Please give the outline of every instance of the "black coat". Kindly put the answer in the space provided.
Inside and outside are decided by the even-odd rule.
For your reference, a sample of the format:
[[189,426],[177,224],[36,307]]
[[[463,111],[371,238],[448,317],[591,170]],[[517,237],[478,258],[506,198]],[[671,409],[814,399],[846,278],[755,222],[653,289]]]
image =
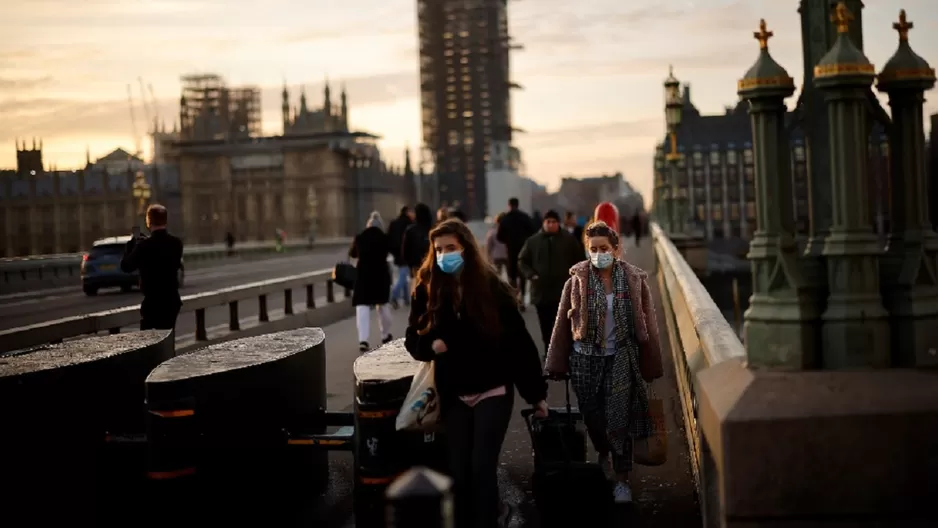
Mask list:
[[395,265],[402,266],[406,264],[403,255],[403,247],[404,233],[408,227],[412,222],[406,215],[402,215],[390,222],[387,234],[388,234],[391,253],[394,259]]
[[534,221],[525,213],[519,210],[512,210],[505,214],[501,221],[499,222],[496,235],[498,240],[506,245],[507,250],[510,255],[517,255],[521,250],[526,240],[537,232]]
[[390,252],[390,246],[388,236],[379,227],[369,227],[355,237],[349,252],[350,258],[358,258],[356,268],[357,272],[355,285],[352,298],[352,304],[356,306],[363,305],[371,306],[389,303],[392,280],[390,268],[387,259]]

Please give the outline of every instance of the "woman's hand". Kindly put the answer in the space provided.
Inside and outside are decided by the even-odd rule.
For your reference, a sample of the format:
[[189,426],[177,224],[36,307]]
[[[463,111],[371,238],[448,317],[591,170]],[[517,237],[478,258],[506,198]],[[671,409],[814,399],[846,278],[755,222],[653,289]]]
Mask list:
[[445,353],[448,350],[446,344],[440,339],[435,339],[431,345],[432,350],[437,354]]
[[535,410],[534,415],[535,417],[544,418],[548,417],[548,406],[546,400],[542,400],[533,406]]

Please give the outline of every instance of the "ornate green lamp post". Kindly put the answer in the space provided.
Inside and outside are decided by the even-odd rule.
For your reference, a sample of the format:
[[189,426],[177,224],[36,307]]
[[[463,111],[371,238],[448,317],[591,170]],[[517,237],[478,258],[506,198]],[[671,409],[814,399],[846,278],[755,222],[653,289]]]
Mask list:
[[866,131],[870,129],[868,94],[875,75],[875,68],[851,40],[849,33],[853,16],[842,0],[836,7],[833,18],[839,33],[834,45],[814,69],[815,84],[825,95],[830,132],[830,156],[832,187],[832,224],[822,252],[827,261],[829,292],[827,307],[823,315],[822,347],[823,351],[822,366],[826,368],[885,367],[890,365],[890,327],[880,292],[879,260],[882,250],[873,231],[869,199],[869,144]]
[[137,208],[137,217],[142,218],[146,213],[146,208],[148,207],[151,196],[151,186],[146,180],[145,175],[143,171],[137,171],[134,177],[134,181],[132,185],[132,195],[135,200]]
[[668,165],[665,189],[668,193],[667,203],[667,232],[672,236],[676,233],[685,233],[683,222],[684,214],[680,191],[678,187],[678,162],[683,158],[677,147],[677,131],[682,119],[683,101],[680,90],[680,83],[673,74],[673,66],[669,71],[669,77],[664,81],[665,95],[665,114],[670,146],[665,158]]
[[795,90],[793,79],[769,54],[768,41],[773,35],[761,19],[759,31],[753,34],[760,47],[760,53],[756,62],[738,83],[738,95],[749,104],[754,148],[757,229],[751,242],[748,256],[753,273],[753,293],[745,318],[744,330],[749,362],[751,366],[785,367],[798,369],[815,367],[818,355],[818,314],[811,302],[801,266],[795,235],[795,223],[792,200],[778,198],[792,196],[792,182],[789,158],[789,139],[785,123],[787,111],[785,101]]
[[891,161],[891,231],[886,252],[882,260],[882,291],[884,303],[892,318],[892,341],[893,361],[902,366],[935,366],[938,362],[938,283],[937,269],[938,238],[930,224],[925,172],[924,104],[924,92],[934,87],[936,81],[935,70],[911,49],[907,35],[913,24],[907,20],[905,11],[901,9],[898,22],[892,26],[899,34],[899,48],[878,76],[877,90],[887,93],[892,111],[892,126],[890,131]]

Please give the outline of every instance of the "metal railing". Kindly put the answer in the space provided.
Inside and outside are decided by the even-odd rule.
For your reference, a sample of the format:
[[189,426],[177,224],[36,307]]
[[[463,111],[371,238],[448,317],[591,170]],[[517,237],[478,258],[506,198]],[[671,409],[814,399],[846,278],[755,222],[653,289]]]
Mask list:
[[[41,280],[79,276],[83,253],[60,254],[4,258],[0,259],[0,283],[8,284],[12,282]],[[184,258],[187,263],[227,257],[229,253],[226,244],[184,246]],[[282,246],[288,250],[346,246],[350,244],[352,239],[347,237],[314,240],[311,244],[307,239],[297,239],[287,240]],[[271,241],[256,241],[236,244],[232,250],[232,255],[252,255],[274,252],[277,245]]]
[[[283,293],[283,317],[294,315],[294,290],[304,291],[307,310],[316,308],[316,285],[326,284],[326,303],[336,303],[335,286],[332,280],[332,268],[195,294],[182,297],[183,304],[180,313],[180,318],[194,313],[196,327],[195,336],[196,344],[209,341],[206,324],[205,310],[227,305],[229,312],[229,332],[241,331],[241,320],[239,314],[239,303],[252,300],[257,302],[257,316],[260,324],[271,322],[267,296]],[[138,325],[140,321],[139,305],[134,305],[117,309],[76,316],[0,331],[0,354],[27,349],[49,343],[57,343],[69,338],[102,332],[119,333],[121,328]],[[350,290],[345,290],[344,297],[350,297]]]

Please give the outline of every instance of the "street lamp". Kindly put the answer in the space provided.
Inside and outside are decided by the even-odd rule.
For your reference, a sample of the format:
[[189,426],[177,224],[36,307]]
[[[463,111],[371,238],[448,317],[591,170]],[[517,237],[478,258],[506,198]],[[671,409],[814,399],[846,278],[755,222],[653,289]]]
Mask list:
[[132,185],[132,194],[137,203],[137,216],[142,216],[144,215],[151,196],[151,186],[146,180],[145,175],[143,171],[137,171],[134,177],[134,181]]
[[669,74],[664,83],[665,93],[665,113],[667,129],[669,137],[670,149],[665,158],[669,165],[668,170],[668,181],[664,186],[670,189],[667,194],[667,223],[670,232],[685,232],[684,222],[685,212],[684,196],[679,192],[677,187],[678,163],[683,157],[678,151],[676,132],[682,121],[683,101],[680,89],[680,83],[673,73],[673,67],[669,67]]

